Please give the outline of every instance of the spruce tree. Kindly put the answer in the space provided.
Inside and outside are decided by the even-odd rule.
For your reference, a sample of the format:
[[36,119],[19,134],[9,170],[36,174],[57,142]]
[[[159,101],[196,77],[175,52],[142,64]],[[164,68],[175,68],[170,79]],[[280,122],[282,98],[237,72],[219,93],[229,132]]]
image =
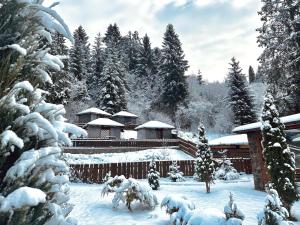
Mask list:
[[204,83],[202,73],[199,69],[198,71],[197,76],[197,78],[199,85],[203,85]]
[[152,160],[149,165],[148,178],[148,182],[150,186],[153,190],[158,190],[159,186],[160,186],[159,184],[160,174],[156,169],[156,162],[153,160]]
[[185,180],[183,178],[183,172],[180,171],[180,166],[178,166],[176,161],[173,161],[171,165],[169,167],[169,171],[168,173],[169,179],[173,182]]
[[52,34],[52,42],[48,44],[50,48],[50,49],[49,53],[53,55],[58,55],[61,59],[64,64],[64,69],[63,67],[60,71],[56,71],[54,70],[50,71],[50,75],[52,80],[51,84],[47,83],[47,90],[49,93],[47,96],[47,101],[58,104],[62,104],[66,105],[67,104],[70,97],[71,79],[68,69],[68,48],[65,43],[65,39],[64,36],[57,32],[56,32]]
[[106,50],[106,58],[100,80],[100,82],[102,85],[99,94],[99,99],[96,100],[97,105],[100,105],[100,108],[107,112],[112,114],[127,109],[127,105],[125,95],[125,83],[124,78],[126,71],[125,67],[123,64],[122,60],[119,60],[117,47],[108,47]]
[[[105,60],[105,50],[102,45],[103,44],[101,35],[99,32],[95,38],[94,44],[92,50],[91,56],[92,62],[92,72],[89,80],[87,83],[89,84],[88,89],[89,87],[89,93],[92,98],[97,104],[97,100],[100,96],[99,95],[100,88],[102,84],[101,83],[101,78]],[[100,104],[96,106],[100,107]]]
[[200,123],[198,128],[199,136],[199,143],[197,146],[198,150],[196,155],[197,157],[195,163],[195,174],[199,179],[200,181],[205,182],[206,186],[206,192],[210,194],[210,185],[213,181],[213,175],[215,170],[214,168],[214,164],[212,158],[212,154],[210,148],[208,144],[208,140],[206,139],[205,130],[205,129],[202,123]]
[[254,122],[256,122],[256,115],[254,109],[253,100],[249,93],[248,87],[245,75],[242,73],[242,69],[240,68],[239,64],[234,57],[230,60],[233,61],[230,63],[231,67],[229,71],[227,79],[227,83],[229,90],[229,94],[230,104],[234,117],[234,121],[235,125],[242,125]]
[[111,23],[108,27],[104,37],[103,40],[107,47],[110,45],[118,45],[120,42],[122,38],[118,25],[115,23],[112,25]]
[[74,44],[70,50],[70,71],[77,80],[82,81],[80,80],[85,80],[89,78],[90,55],[89,45],[88,41],[88,37],[83,27],[80,25],[74,32],[73,37],[74,35]]
[[267,93],[264,100],[264,104],[261,118],[262,122],[262,133],[263,139],[262,143],[263,147],[263,153],[270,178],[273,188],[277,190],[280,197],[283,202],[284,206],[290,211],[292,204],[299,198],[295,181],[295,156],[290,150],[287,144],[285,135],[284,130],[284,125],[280,120],[276,105],[274,104],[274,100],[271,94]]
[[255,82],[256,79],[255,74],[255,73],[252,66],[249,66],[248,77],[249,75],[249,83],[251,83]]
[[65,111],[63,106],[50,103],[45,101],[45,82],[51,82],[50,70],[60,71],[63,67],[63,63],[58,56],[50,54],[50,49],[43,46],[42,38],[47,37],[47,41],[51,41],[49,31],[57,31],[72,41],[72,36],[64,22],[53,8],[56,4],[49,7],[42,6],[42,1],[24,1],[20,3],[16,1],[5,0],[1,2],[0,13],[0,72],[1,76],[0,89],[0,116],[1,120],[0,127],[0,224],[13,225],[74,224],[71,219],[66,219],[72,208],[68,201],[68,166],[62,158],[62,146],[71,144],[69,133],[80,135],[86,134],[83,130],[71,124],[65,123]]
[[188,96],[187,83],[184,75],[186,70],[188,69],[188,62],[184,58],[185,56],[182,47],[181,43],[178,36],[175,32],[174,28],[172,24],[168,24],[164,35],[162,49],[162,54],[158,74],[163,80],[163,88],[161,96],[159,100],[159,108],[163,109],[164,112],[170,113],[172,118],[174,119],[176,111],[180,103],[185,102]]

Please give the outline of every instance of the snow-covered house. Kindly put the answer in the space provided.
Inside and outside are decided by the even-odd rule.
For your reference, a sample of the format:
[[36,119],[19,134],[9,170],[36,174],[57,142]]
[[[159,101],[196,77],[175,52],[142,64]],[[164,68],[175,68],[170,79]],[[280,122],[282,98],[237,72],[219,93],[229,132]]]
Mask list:
[[137,120],[138,116],[132,113],[124,111],[121,111],[112,115],[112,119],[116,121],[125,125],[135,125],[137,124]]
[[98,118],[110,118],[111,116],[112,115],[100,109],[93,107],[92,107],[77,113],[76,115],[77,117],[77,124],[82,125],[83,125],[94,120]]
[[158,121],[149,121],[135,128],[137,131],[137,138],[140,139],[168,139],[172,138],[172,129],[175,129],[175,127],[171,125]]
[[97,119],[96,119],[87,123],[84,128],[86,129],[88,134],[88,138],[111,139],[120,139],[121,133],[122,128],[123,130],[124,125],[122,124],[107,118],[99,118]]

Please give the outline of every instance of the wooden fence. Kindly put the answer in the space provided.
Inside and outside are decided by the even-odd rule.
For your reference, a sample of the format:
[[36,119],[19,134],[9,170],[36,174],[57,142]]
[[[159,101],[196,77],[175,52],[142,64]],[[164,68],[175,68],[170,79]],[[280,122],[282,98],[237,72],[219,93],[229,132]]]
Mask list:
[[[84,182],[101,183],[106,174],[110,171],[112,176],[119,175],[123,175],[126,177],[132,177],[136,179],[143,179],[147,178],[147,174],[149,169],[149,160],[144,162],[127,162],[115,163],[93,164],[70,164],[71,172],[71,178],[74,180],[80,180]],[[251,173],[251,159],[230,159],[234,167],[240,172]],[[193,176],[194,172],[194,160],[178,160],[177,163],[180,167],[180,169],[184,174],[184,176]],[[169,172],[169,167],[172,163],[172,161],[157,161],[156,164],[157,169],[160,173],[160,177],[167,177],[167,173]]]

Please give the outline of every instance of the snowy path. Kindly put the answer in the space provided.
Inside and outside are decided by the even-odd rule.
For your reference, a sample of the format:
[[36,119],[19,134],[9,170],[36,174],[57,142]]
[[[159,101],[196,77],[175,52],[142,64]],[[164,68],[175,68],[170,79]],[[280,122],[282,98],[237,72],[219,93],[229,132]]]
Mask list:
[[[111,225],[115,224],[130,225],[150,224],[153,225],[168,225],[169,218],[162,209],[158,206],[152,211],[133,207],[133,212],[129,212],[125,206],[121,205],[117,210],[113,210],[111,202],[112,194],[103,198],[101,196],[102,185],[88,184],[71,184],[71,203],[76,204],[71,214],[71,216],[77,219],[80,225]],[[169,194],[176,194],[185,196],[194,202],[197,208],[217,208],[221,211],[228,200],[228,191],[234,191],[236,202],[241,209],[246,214],[246,218],[243,224],[246,225],[253,225],[257,224],[256,215],[262,208],[264,203],[265,193],[253,190],[253,183],[251,175],[247,181],[235,183],[227,183],[219,182],[212,186],[212,193],[208,194],[204,192],[204,185],[201,183],[197,183],[192,181],[182,182],[178,185],[175,183],[163,182],[159,191],[155,191],[160,204],[163,197]],[[298,213],[298,217],[300,220],[300,202],[297,202],[292,210]],[[300,225],[300,221],[294,224],[296,225]]]

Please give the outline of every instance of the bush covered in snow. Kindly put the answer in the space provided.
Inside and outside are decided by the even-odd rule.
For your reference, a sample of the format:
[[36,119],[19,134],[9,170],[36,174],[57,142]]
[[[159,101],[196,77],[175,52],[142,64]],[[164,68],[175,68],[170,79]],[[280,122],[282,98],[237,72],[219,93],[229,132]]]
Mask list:
[[243,219],[245,218],[244,214],[240,211],[234,202],[231,194],[229,203],[225,205],[224,209],[224,213],[217,209],[211,208],[195,209],[195,205],[185,197],[173,196],[168,196],[163,199],[161,203],[161,207],[166,209],[166,213],[170,215],[170,224],[175,225],[242,225]]
[[182,224],[185,220],[186,222],[187,218],[191,212],[191,211],[195,209],[195,205],[185,197],[175,196],[168,196],[163,199],[161,203],[161,207],[166,209],[166,213],[170,215],[170,220],[171,224]]
[[263,211],[259,213],[257,217],[258,219],[258,224],[261,225],[293,225],[293,223],[286,220],[289,216],[289,214],[286,208],[284,208],[276,190],[275,189],[271,189],[267,191],[268,193],[265,200],[265,205]]
[[150,186],[153,190],[157,190],[158,189],[160,185],[159,184],[160,174],[156,169],[156,165],[155,161],[151,161],[149,165],[148,178],[148,182]]
[[102,197],[111,192],[114,192],[115,194],[112,201],[113,207],[113,208],[117,208],[120,204],[120,202],[121,202],[125,203],[129,210],[132,211],[131,206],[132,202],[137,201],[138,201],[143,205],[151,209],[154,209],[157,204],[158,204],[156,196],[153,194],[152,190],[149,186],[149,185],[141,183],[136,180],[132,178],[126,179],[123,175],[121,176],[114,176],[116,177],[110,179],[106,182],[102,191]]
[[184,180],[183,175],[184,174],[180,171],[180,167],[178,165],[177,167],[177,162],[175,161],[173,161],[171,165],[169,167],[170,171],[169,169],[168,175],[170,180],[174,182],[178,181],[182,181]]
[[220,166],[219,166],[214,175],[215,180],[216,179],[225,180],[235,180],[240,178],[239,174],[235,168],[232,165],[231,161],[228,159],[223,159]]

